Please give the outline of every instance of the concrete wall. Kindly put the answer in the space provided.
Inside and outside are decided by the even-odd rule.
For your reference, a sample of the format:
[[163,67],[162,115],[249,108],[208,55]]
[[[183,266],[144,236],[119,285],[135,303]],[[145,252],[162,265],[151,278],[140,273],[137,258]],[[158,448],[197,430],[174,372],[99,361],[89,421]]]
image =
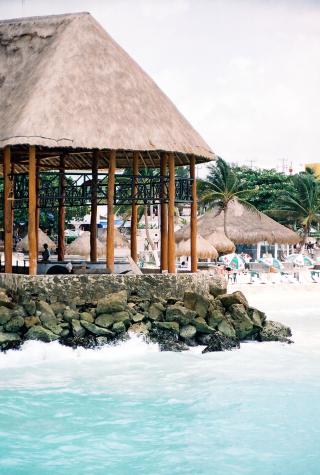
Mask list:
[[52,302],[58,301],[67,303],[71,301],[80,304],[95,301],[112,292],[124,289],[144,297],[152,296],[182,298],[185,291],[190,290],[204,293],[208,291],[210,286],[221,288],[226,288],[226,283],[221,277],[204,273],[196,274],[162,274],[140,275],[49,275],[30,276],[11,274],[0,274],[0,286],[9,290],[20,300],[24,300],[31,296],[43,299]]

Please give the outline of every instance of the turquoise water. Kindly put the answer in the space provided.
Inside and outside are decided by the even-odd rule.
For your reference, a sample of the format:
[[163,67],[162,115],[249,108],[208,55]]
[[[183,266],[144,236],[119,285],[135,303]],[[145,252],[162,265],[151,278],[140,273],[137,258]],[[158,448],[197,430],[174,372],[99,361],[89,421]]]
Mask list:
[[173,475],[178,474],[207,475],[268,474],[295,475],[320,473],[320,344],[320,301],[317,288],[307,292],[281,291],[275,298],[275,290],[248,289],[251,302],[267,309],[270,316],[291,324],[294,332],[295,345],[246,343],[238,351],[202,355],[197,349],[187,353],[159,353],[156,345],[147,345],[136,338],[116,348],[105,348],[100,351],[80,350],[75,351],[58,345],[30,342],[20,351],[0,355],[0,474],[44,475],[48,474]]

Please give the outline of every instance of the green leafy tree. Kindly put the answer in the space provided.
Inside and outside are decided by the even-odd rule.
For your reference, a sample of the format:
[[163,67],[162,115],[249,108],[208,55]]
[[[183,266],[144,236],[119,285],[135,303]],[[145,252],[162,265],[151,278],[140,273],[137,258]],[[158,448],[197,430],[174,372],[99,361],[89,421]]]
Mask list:
[[206,180],[199,180],[198,185],[199,195],[200,199],[208,209],[213,208],[217,208],[217,215],[223,212],[224,214],[224,233],[228,238],[228,211],[230,204],[236,200],[244,206],[254,212],[258,212],[256,208],[249,200],[250,197],[257,189],[249,189],[241,181],[231,166],[221,158],[219,157],[215,164],[209,166],[209,172]]
[[277,207],[270,210],[270,214],[275,217],[284,218],[292,222],[296,222],[302,231],[302,242],[304,243],[307,237],[310,233],[311,226],[320,223],[320,186],[319,181],[315,178],[313,174],[306,172],[293,176],[290,180],[291,188],[279,194],[276,203]]

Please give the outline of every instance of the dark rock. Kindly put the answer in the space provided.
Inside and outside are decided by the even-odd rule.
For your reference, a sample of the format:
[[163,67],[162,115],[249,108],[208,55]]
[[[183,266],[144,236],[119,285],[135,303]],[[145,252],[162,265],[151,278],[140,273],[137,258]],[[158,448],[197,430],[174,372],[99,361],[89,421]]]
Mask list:
[[178,334],[179,332],[179,325],[177,322],[173,322],[155,322],[154,325],[156,325],[158,328],[167,330],[168,331]]
[[249,307],[248,311],[248,315],[251,320],[255,326],[262,327],[266,321],[266,317],[265,313],[255,308]]
[[187,291],[184,295],[184,300],[183,302],[185,307],[191,310],[194,310],[199,317],[205,318],[209,307],[210,302],[208,298],[207,298],[201,294],[195,292],[191,292]]
[[12,318],[5,324],[4,329],[8,332],[16,333],[20,331],[24,325],[25,322],[23,317],[17,316]]
[[211,334],[207,334],[201,333],[199,335],[198,333],[196,339],[198,343],[198,344],[206,346],[209,344],[210,340]]
[[117,334],[124,333],[126,331],[126,327],[122,320],[117,322],[115,322],[112,327],[112,331]]
[[132,321],[136,323],[142,322],[141,321],[145,318],[144,314],[136,312],[137,313],[132,314],[131,317]]
[[0,307],[0,325],[4,325],[9,321],[12,316],[12,310],[8,309],[7,307],[1,306]]
[[119,322],[123,322],[126,326],[129,325],[130,321],[130,315],[128,311],[120,311],[110,314],[102,314],[97,317],[95,321],[95,324],[104,328],[110,328],[114,323]]
[[224,321],[225,310],[220,300],[216,299],[216,300],[211,301],[208,309],[207,316],[207,321],[209,325],[209,326],[214,327],[218,325],[223,319]]
[[63,319],[67,322],[71,323],[72,321],[77,319],[78,320],[80,319],[80,315],[78,311],[75,310],[68,307],[66,307],[63,314]]
[[19,335],[15,333],[8,333],[0,332],[0,347],[2,351],[4,351],[10,349],[15,349],[19,347],[21,342],[21,339]]
[[25,335],[24,339],[29,340],[37,340],[45,342],[49,342],[60,339],[58,338],[60,337],[49,330],[39,325],[29,328],[29,329]]
[[194,319],[197,315],[195,311],[188,309],[181,305],[177,303],[173,305],[168,306],[166,312],[165,316],[165,320],[169,322],[177,322],[181,325],[186,325],[193,321]]
[[43,321],[47,319],[53,319],[55,318],[55,314],[50,305],[46,302],[42,300],[40,300],[36,305],[38,312],[41,312],[40,319],[41,317],[41,321]]
[[[71,321],[72,332],[74,337],[81,338],[85,336],[86,332],[85,327],[84,329],[80,322],[80,321],[76,319],[75,319]],[[69,331],[68,332],[69,334]]]
[[230,294],[223,294],[218,297],[218,298],[222,304],[228,310],[230,306],[236,304],[241,304],[245,306],[246,308],[248,307],[248,303],[243,293],[239,291],[237,291]]
[[229,337],[225,335],[218,331],[216,331],[211,335],[210,336],[210,340],[206,348],[201,352],[203,353],[219,351],[230,350],[234,348],[240,348],[240,344],[239,340],[235,337]]
[[31,300],[29,301],[24,303],[24,308],[29,316],[33,316],[35,314],[36,310],[36,305],[35,301]]
[[24,320],[25,327],[28,329],[36,325],[41,325],[41,322],[39,317],[35,316],[27,316],[29,317],[25,317]]
[[105,328],[103,328],[92,323],[88,322],[84,320],[81,320],[80,322],[83,327],[91,333],[95,335],[102,336],[106,336],[113,337],[114,335],[114,333],[109,330]]
[[267,321],[259,335],[259,341],[277,341],[291,343],[293,342],[287,337],[293,336],[290,328],[277,321]]
[[53,311],[56,315],[60,314],[64,315],[63,314],[65,310],[66,306],[64,303],[60,302],[53,302],[55,303],[51,303],[51,307]]
[[165,308],[163,304],[159,302],[156,302],[151,304],[148,310],[148,317],[153,320],[161,320],[164,314],[165,310]]
[[197,332],[209,334],[213,332],[214,330],[214,328],[210,327],[206,322],[204,318],[198,317],[196,318],[195,318],[193,322],[192,322],[195,327],[197,331]]
[[74,348],[81,347],[88,349],[94,348],[98,345],[97,344],[96,338],[92,335],[87,335],[83,337],[71,337],[73,336],[60,337],[59,342],[64,345],[67,346]]
[[90,323],[94,323],[94,318],[91,312],[82,312],[79,314],[79,318],[82,320],[88,321]]
[[122,311],[127,307],[127,290],[122,290],[122,291],[111,294],[107,296],[102,299],[98,300],[96,312],[97,312],[97,315],[110,313]]
[[188,350],[188,346],[184,343],[178,340],[178,335],[176,331],[167,330],[165,327],[163,328],[160,327],[161,323],[167,323],[165,322],[157,322],[152,328],[150,332],[150,340],[158,344],[161,351],[175,351],[173,352]]
[[236,337],[236,333],[235,329],[232,324],[229,320],[230,319],[226,318],[220,322],[218,326],[218,331],[227,337],[234,338]]
[[213,283],[209,284],[209,292],[213,297],[217,297],[223,294],[225,294],[226,290],[225,286],[225,282],[222,280],[215,279],[215,280]]
[[257,328],[255,328],[252,321],[249,317],[247,313],[246,307],[242,304],[234,304],[229,307],[230,314],[235,327],[237,336],[242,340],[251,336],[255,333],[257,333]]

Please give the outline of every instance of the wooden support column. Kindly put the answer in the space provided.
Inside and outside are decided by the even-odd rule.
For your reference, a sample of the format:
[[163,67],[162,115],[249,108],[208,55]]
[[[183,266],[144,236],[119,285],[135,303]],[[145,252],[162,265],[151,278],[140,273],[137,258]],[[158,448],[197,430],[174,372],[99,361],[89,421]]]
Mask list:
[[195,169],[195,158],[193,155],[190,160],[190,177],[193,181],[192,182],[192,192],[191,215],[190,222],[191,234],[191,272],[197,272],[198,263],[197,250],[197,191]]
[[94,263],[97,262],[97,257],[98,259],[97,252],[97,198],[98,176],[98,167],[99,151],[94,149],[92,160],[92,174],[91,197],[91,209],[90,232],[90,261]]
[[60,196],[59,200],[58,221],[58,261],[64,261],[65,253],[65,156],[61,154],[60,158],[59,171],[59,178]]
[[167,175],[167,165],[168,157],[166,153],[162,155],[160,164],[161,186],[161,197],[162,201],[160,207],[160,232],[161,236],[160,247],[161,245],[160,254],[160,263],[161,271],[168,270],[168,207],[167,203],[163,201],[165,194],[165,178]]
[[116,157],[116,150],[110,151],[109,162],[108,185],[108,195],[107,202],[108,206],[107,215],[107,238],[106,243],[107,247],[106,252],[107,259],[106,260],[106,264],[107,268],[111,273],[114,272],[114,197],[115,179]]
[[36,237],[37,245],[36,243],[37,253],[37,257],[39,253],[39,238],[40,218],[40,203],[39,199],[40,179],[40,175],[39,177],[40,169],[40,162],[39,164],[40,158],[36,156],[36,202],[37,206],[36,213]]
[[[136,264],[138,260],[137,241],[138,215],[138,206],[135,201],[132,201],[131,212],[131,231],[130,235],[131,249],[131,257]],[[132,170],[133,180],[132,199],[136,196],[138,189],[139,160],[139,152],[135,151],[133,154],[133,163]]]
[[4,214],[3,218],[4,224],[4,246],[5,268],[5,273],[12,273],[12,262],[13,240],[13,185],[12,187],[13,181],[10,176],[11,172],[11,153],[10,146],[6,146],[4,149],[3,174],[4,178]]
[[175,163],[174,154],[170,153],[168,156],[169,174],[168,213],[168,273],[176,273],[176,261],[175,248],[174,225],[174,219],[175,197]]
[[28,231],[29,253],[29,275],[36,275],[37,271],[37,243],[36,232],[37,234],[36,225],[36,208],[37,210],[36,201],[36,150],[35,146],[29,146],[29,198],[28,221]]

